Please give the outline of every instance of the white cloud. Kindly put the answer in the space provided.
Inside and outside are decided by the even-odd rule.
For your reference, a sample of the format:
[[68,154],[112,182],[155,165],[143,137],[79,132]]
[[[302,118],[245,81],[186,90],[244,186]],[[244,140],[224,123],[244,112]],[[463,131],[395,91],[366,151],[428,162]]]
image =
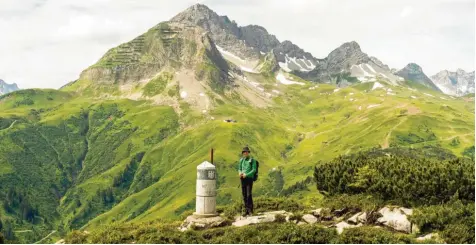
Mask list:
[[[401,68],[409,62],[415,62],[421,65],[426,73],[431,75],[443,69],[455,69],[460,67],[467,70],[474,70],[475,36],[475,24],[474,1],[468,0],[421,0],[417,1],[405,0],[393,1],[371,0],[299,0],[295,1],[273,0],[245,0],[237,1],[208,0],[201,1],[221,15],[227,15],[241,25],[254,24],[263,26],[281,41],[288,39],[320,58],[324,57],[335,48],[344,42],[355,40],[360,44],[364,52],[377,57],[392,67]],[[95,62],[110,48],[132,39],[158,23],[169,19],[176,14],[196,2],[189,0],[143,0],[139,1],[127,0],[0,0],[0,28],[1,32],[0,59],[0,77],[8,82],[16,82],[23,87],[50,87],[57,88],[77,78],[81,71]]]
[[413,7],[409,6],[405,6],[400,15],[400,17],[404,18],[405,17],[409,15],[413,12]]

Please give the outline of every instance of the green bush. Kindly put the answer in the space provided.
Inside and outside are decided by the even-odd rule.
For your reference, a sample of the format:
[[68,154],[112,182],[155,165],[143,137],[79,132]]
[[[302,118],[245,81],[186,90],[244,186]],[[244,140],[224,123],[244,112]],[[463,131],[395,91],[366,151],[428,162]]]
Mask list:
[[386,244],[409,243],[414,243],[409,235],[406,235],[398,233],[394,233],[384,228],[364,227],[357,227],[359,228],[345,229],[339,237],[338,243],[349,244]]
[[354,213],[362,211],[373,211],[382,206],[383,206],[383,202],[377,198],[370,195],[364,194],[350,195],[344,194],[340,195],[332,196],[324,200],[323,206],[332,210],[339,210],[343,209],[347,212],[351,212]]
[[65,237],[65,242],[68,244],[82,244],[87,243],[87,234],[82,232],[82,231],[75,230],[71,232]]
[[277,197],[279,198],[263,197],[259,197],[255,199],[254,200],[254,207],[256,212],[272,211],[285,210],[289,212],[293,212],[298,211],[304,209],[304,207],[299,201],[289,198]]
[[475,238],[474,227],[473,225],[473,229],[468,229],[468,226],[463,224],[449,224],[442,232],[442,236],[444,239],[446,243],[455,244],[474,244],[475,242]]
[[376,150],[346,157],[340,157],[328,162],[320,163],[315,167],[314,176],[318,189],[332,195],[365,193],[386,201],[394,201],[398,204],[407,205],[436,204],[449,201],[454,194],[458,193],[460,199],[468,201],[474,200],[474,162],[466,158],[451,158],[443,161],[438,159],[440,155],[431,158],[423,151],[413,151],[414,154],[408,155],[404,152],[395,154],[388,151]]
[[464,204],[461,200],[457,200],[457,196],[453,198],[455,199],[443,205],[438,205],[426,206],[415,209],[413,214],[410,218],[410,221],[418,225],[423,233],[426,233],[434,231],[442,231],[442,236],[445,241],[451,243],[474,243],[475,239],[475,235],[474,231],[475,227],[474,219],[474,203]]
[[259,224],[251,226],[241,227],[225,227],[198,231],[190,230],[183,233],[177,229],[177,224],[159,225],[149,225],[145,224],[137,225],[127,224],[103,227],[87,235],[84,232],[74,231],[66,236],[65,243],[98,243],[102,244],[119,243],[161,244],[170,243],[176,244],[180,243],[195,244],[222,244],[249,243],[253,244],[258,243],[305,243],[309,244],[320,243],[334,243],[337,239],[337,234],[335,230],[313,225],[298,226],[294,224],[286,223],[270,223],[266,224]]

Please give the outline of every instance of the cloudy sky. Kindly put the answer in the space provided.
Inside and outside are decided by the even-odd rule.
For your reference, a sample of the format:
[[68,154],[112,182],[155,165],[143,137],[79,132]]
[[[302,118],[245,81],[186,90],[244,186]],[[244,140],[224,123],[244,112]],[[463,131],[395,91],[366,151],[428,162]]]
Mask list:
[[77,79],[80,72],[97,61],[108,49],[128,41],[144,32],[159,22],[169,19],[192,4],[199,2],[206,4],[220,15],[227,15],[240,25],[255,24],[262,25],[281,41],[288,39],[319,58],[323,58],[331,51],[344,42],[354,40],[359,43],[364,52],[377,57],[392,68],[401,68],[411,61],[420,64],[427,75],[432,75],[440,70],[461,68],[474,71],[475,59],[475,0],[300,0],[206,0],[202,1],[180,0],[21,0],[0,0],[0,78],[10,83],[17,82],[21,88],[58,88],[70,81]]

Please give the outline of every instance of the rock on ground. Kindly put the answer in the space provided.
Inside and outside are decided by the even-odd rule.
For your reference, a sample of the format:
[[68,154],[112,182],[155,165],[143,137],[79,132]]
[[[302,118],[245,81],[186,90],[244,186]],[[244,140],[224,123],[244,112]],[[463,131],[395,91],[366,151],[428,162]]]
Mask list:
[[341,234],[342,233],[344,229],[349,228],[353,228],[362,226],[362,224],[355,225],[351,225],[346,222],[343,221],[339,223],[334,225],[334,228],[335,226],[338,233],[339,234]]
[[412,213],[412,209],[410,209],[398,207],[390,208],[392,207],[384,207],[378,211],[382,216],[377,221],[377,222],[389,227],[393,228],[395,230],[410,233],[412,232],[412,225],[410,221],[408,220],[407,215],[411,215]]
[[219,227],[225,224],[225,219],[219,216],[202,218],[194,215],[190,215],[184,221],[179,229],[182,231],[184,231],[188,230],[192,228],[204,229],[216,227]]
[[274,211],[270,212],[266,212],[259,215],[254,216],[242,217],[241,216],[236,218],[235,222],[232,223],[232,225],[237,227],[246,226],[252,224],[264,223],[268,223],[276,221],[276,215],[282,215],[286,217],[286,220],[289,220],[289,216],[292,214],[285,211]]
[[316,217],[310,214],[306,214],[302,216],[302,219],[306,222],[310,224],[313,224],[317,222],[319,220]]
[[361,212],[357,213],[347,220],[350,224],[366,223],[367,219],[367,213],[365,212]]

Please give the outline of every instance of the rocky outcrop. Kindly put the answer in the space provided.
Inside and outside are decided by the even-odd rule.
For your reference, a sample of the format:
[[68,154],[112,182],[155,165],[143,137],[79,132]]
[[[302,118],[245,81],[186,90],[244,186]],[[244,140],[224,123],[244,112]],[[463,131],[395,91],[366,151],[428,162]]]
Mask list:
[[267,53],[276,48],[280,43],[277,38],[273,35],[269,34],[265,28],[257,25],[250,25],[239,28],[241,32],[240,39],[244,40],[245,44],[249,46],[258,51]]
[[220,16],[205,5],[201,4],[195,4],[173,17],[170,21],[182,23],[188,26],[198,26],[207,31],[216,44],[224,49],[237,55],[244,59],[259,59],[259,50],[255,50],[245,44],[244,40],[240,39],[241,35],[241,31],[236,22],[232,21],[226,16]]
[[412,81],[419,84],[436,91],[440,91],[440,89],[435,85],[431,79],[427,77],[420,66],[414,63],[410,63],[402,69],[395,73],[406,80]]
[[380,224],[384,225],[393,229],[397,231],[408,233],[412,233],[412,223],[408,220],[407,216],[412,214],[414,210],[400,207],[384,207],[377,212],[383,216],[377,219],[377,221]]
[[319,62],[317,58],[313,57],[310,53],[306,52],[302,49],[290,41],[286,40],[281,43],[273,49],[274,54],[281,68],[282,68],[286,71],[291,71],[295,70],[297,71],[308,72],[314,69]]
[[317,63],[317,59],[313,57],[310,53],[306,52],[296,45],[288,41],[281,42],[273,35],[267,32],[264,27],[256,25],[238,26],[236,22],[231,20],[226,16],[221,16],[216,13],[203,4],[196,4],[172,18],[171,21],[183,23],[189,25],[197,25],[209,32],[210,37],[214,40],[215,43],[225,51],[230,53],[242,59],[251,61],[259,59],[261,55],[273,51],[278,61],[284,67],[289,71],[294,70],[300,70],[309,71],[313,69]]
[[16,83],[10,84],[9,84],[4,81],[0,79],[0,95],[6,94],[14,91],[19,90],[19,89]]
[[334,50],[324,59],[320,60],[316,68],[309,72],[294,72],[299,76],[308,80],[320,82],[333,82],[342,87],[356,82],[377,81],[377,79],[386,80],[394,84],[398,84],[401,79],[393,74],[387,65],[386,65],[375,57],[370,57],[362,51],[359,44],[355,41],[351,41],[343,44]]
[[179,230],[184,231],[191,229],[205,229],[209,228],[218,227],[225,225],[226,220],[223,218],[219,216],[211,217],[200,217],[195,215],[191,215],[186,218],[186,219],[182,224]]
[[[329,228],[335,228],[340,235],[344,230],[363,226],[388,227],[398,232],[411,233],[417,233],[418,229],[410,223],[407,216],[412,214],[412,209],[400,207],[393,207],[387,206],[377,211],[367,212],[351,212],[347,209],[332,210],[327,208],[320,208],[309,211],[302,216],[284,211],[273,211],[261,213],[253,216],[237,216],[233,222],[228,222],[219,216],[210,218],[198,218],[192,215],[187,218],[179,229],[183,231],[190,229],[202,229],[228,225],[239,227],[262,223],[283,222],[291,222],[297,225],[323,225]],[[428,236],[420,239],[430,239],[432,236]]]
[[463,96],[467,94],[474,93],[475,91],[475,72],[467,72],[459,68],[456,72],[452,72],[447,70],[442,71],[430,77],[433,82],[443,93],[454,96]]
[[[194,70],[198,80],[212,80],[218,84],[226,84],[228,75],[229,68],[228,64],[221,55],[211,38],[207,35],[203,29],[174,22],[163,22],[154,27],[144,34],[127,43],[122,44],[108,51],[98,62],[81,73],[79,81],[91,81],[96,84],[124,84],[146,80],[150,80],[165,68],[184,69]],[[217,68],[218,73],[212,73],[208,71],[213,68]],[[205,76],[214,75],[213,79]]]
[[347,220],[348,222],[352,224],[365,223],[367,222],[367,213],[365,212],[360,212],[358,213],[357,213]]
[[343,221],[341,222],[340,222],[332,226],[336,228],[338,234],[341,234],[344,230],[345,229],[353,228],[362,226],[362,224],[355,225],[351,225]]

